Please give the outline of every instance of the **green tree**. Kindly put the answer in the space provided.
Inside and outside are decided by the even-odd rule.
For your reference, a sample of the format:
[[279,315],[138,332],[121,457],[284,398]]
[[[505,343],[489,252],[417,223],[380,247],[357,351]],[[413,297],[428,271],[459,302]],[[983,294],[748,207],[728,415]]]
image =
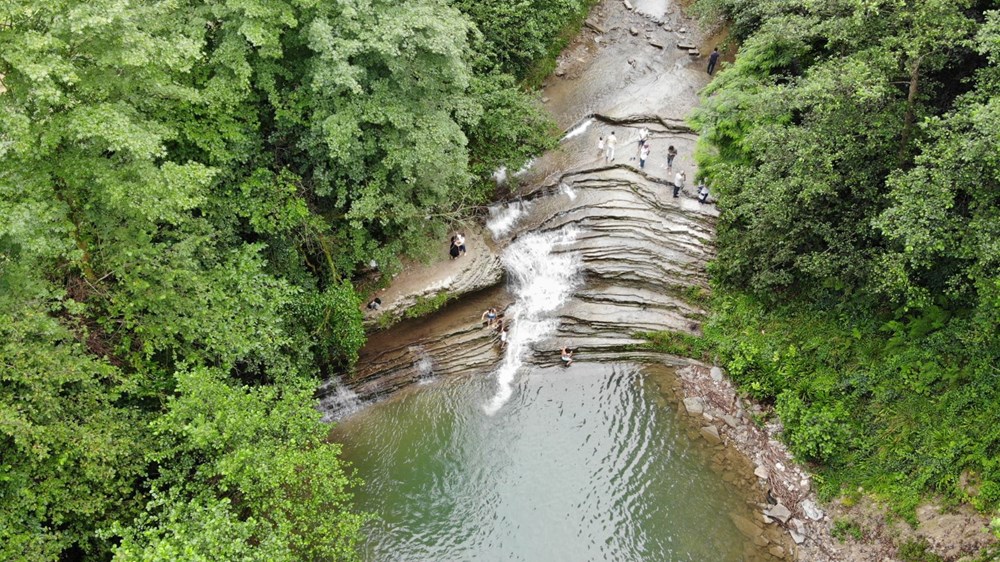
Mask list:
[[714,184],[722,206],[717,273],[721,280],[765,292],[775,288],[853,290],[867,286],[884,240],[871,223],[885,207],[885,180],[907,153],[917,116],[936,111],[929,96],[919,96],[920,84],[937,94],[944,90],[937,73],[961,51],[960,40],[968,36],[975,22],[963,12],[964,2],[866,2],[843,0],[825,3],[760,3],[760,9],[770,10],[756,32],[742,46],[736,62],[708,87],[704,105],[694,120],[703,133],[700,160],[703,175]]
[[[326,442],[326,427],[318,422],[320,414],[312,407],[312,385],[305,384],[249,388],[230,385],[225,372],[199,368],[177,373],[177,395],[169,401],[166,413],[151,424],[157,442],[146,454],[147,460],[158,465],[158,477],[151,482],[154,500],[147,505],[147,514],[132,528],[119,529],[127,539],[117,556],[122,559],[163,559],[171,553],[191,551],[193,556],[209,556],[214,548],[246,550],[246,545],[226,545],[234,537],[261,543],[266,548],[255,557],[275,555],[282,559],[311,560],[351,560],[364,516],[350,513],[352,479],[346,474],[339,458],[340,446]],[[180,515],[192,512],[202,520],[179,520]],[[212,530],[213,536],[196,532],[204,526]],[[233,516],[222,510],[229,507]]]

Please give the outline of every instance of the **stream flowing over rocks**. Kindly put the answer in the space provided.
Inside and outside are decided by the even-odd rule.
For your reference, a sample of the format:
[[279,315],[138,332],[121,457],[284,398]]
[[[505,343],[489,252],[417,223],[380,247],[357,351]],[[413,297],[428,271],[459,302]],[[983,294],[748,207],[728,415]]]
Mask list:
[[[558,68],[543,90],[546,105],[566,132],[560,146],[515,175],[522,188],[516,199],[495,206],[481,232],[469,233],[469,255],[406,272],[381,294],[383,308],[366,320],[373,329],[382,313],[398,318],[419,300],[447,291],[451,297],[463,296],[429,318],[403,321],[387,331],[372,333],[354,375],[347,381],[329,381],[318,391],[328,420],[409,385],[438,378],[487,372],[497,373],[497,395],[482,408],[489,415],[501,409],[513,390],[510,384],[522,364],[552,365],[558,363],[560,347],[572,347],[575,360],[654,362],[678,369],[678,394],[674,405],[691,426],[691,436],[717,449],[717,464],[725,479],[744,479],[758,490],[755,520],[740,516],[732,522],[760,549],[753,559],[828,561],[886,559],[884,553],[864,552],[847,556],[829,536],[830,518],[818,505],[808,474],[795,464],[785,447],[777,441],[778,426],[757,427],[750,417],[753,406],[745,405],[721,370],[692,360],[639,350],[642,332],[665,330],[697,335],[707,312],[698,304],[709,291],[706,264],[712,259],[716,207],[696,200],[693,152],[697,135],[684,122],[708,80],[704,56],[721,38],[705,36],[668,0],[607,0],[595,7],[578,39],[560,56]],[[496,331],[482,327],[480,312],[497,305],[510,332],[506,348],[500,351]],[[639,129],[648,128],[652,152],[644,168],[639,169]],[[607,160],[596,145],[613,131],[618,140],[614,161]],[[672,196],[672,179],[679,170],[687,173],[686,188],[677,199]],[[672,144],[680,154],[668,170],[665,151]]]

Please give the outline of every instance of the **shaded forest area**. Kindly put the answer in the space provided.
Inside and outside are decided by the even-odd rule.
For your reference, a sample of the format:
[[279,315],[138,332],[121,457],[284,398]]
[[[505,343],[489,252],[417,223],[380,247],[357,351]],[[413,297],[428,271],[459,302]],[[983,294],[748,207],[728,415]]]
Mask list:
[[702,135],[697,162],[719,201],[718,256],[712,266],[715,317],[706,328],[706,340],[692,345],[708,358],[720,358],[746,394],[774,406],[794,454],[815,467],[823,496],[858,496],[859,487],[891,501],[897,512],[910,518],[920,498],[938,494],[952,501],[968,501],[989,514],[1000,506],[1000,249],[1000,14],[996,2],[965,0],[750,0],[698,0],[693,7],[710,22],[725,17],[740,48],[734,63],[727,64],[704,93],[703,104],[693,120]]
[[13,0],[0,7],[0,473],[0,558],[7,560],[351,560],[365,515],[351,510],[352,476],[343,468],[314,407],[313,390],[323,376],[351,367],[364,340],[354,279],[373,262],[385,273],[396,270],[401,254],[419,254],[442,235],[447,224],[494,197],[488,174],[503,164],[513,169],[554,143],[553,126],[520,85],[544,72],[566,37],[579,27],[590,3],[584,0],[468,1],[306,0]]

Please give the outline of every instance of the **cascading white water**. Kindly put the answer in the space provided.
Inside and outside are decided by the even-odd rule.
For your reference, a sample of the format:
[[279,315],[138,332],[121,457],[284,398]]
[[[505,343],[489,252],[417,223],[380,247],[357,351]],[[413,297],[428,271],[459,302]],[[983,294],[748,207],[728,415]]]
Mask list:
[[506,249],[503,255],[503,262],[512,282],[515,302],[505,315],[510,325],[505,355],[496,372],[498,388],[496,394],[484,407],[486,414],[492,415],[499,411],[512,395],[514,379],[533,343],[553,333],[558,326],[558,318],[552,317],[551,313],[560,307],[572,293],[579,281],[580,259],[576,253],[555,251],[575,241],[577,234],[575,229],[565,228],[556,232],[524,235]]
[[559,183],[560,192],[568,196],[570,201],[574,201],[576,198],[576,194],[575,190],[573,190],[571,186],[565,183]]
[[433,366],[434,368],[433,360],[421,346],[412,346],[408,349],[417,359],[413,367],[417,371],[419,384],[426,384],[434,381],[434,377]]
[[330,379],[319,388],[319,410],[324,412],[322,422],[331,422],[344,417],[361,409],[363,404],[356,393],[341,382],[337,377]]
[[520,217],[526,213],[527,209],[530,204],[522,201],[515,201],[508,203],[495,205],[489,208],[490,218],[486,224],[487,229],[490,231],[494,239],[498,239],[510,231]]
[[583,133],[595,122],[595,118],[588,118],[577,126],[565,134],[561,140],[564,141],[575,137]]

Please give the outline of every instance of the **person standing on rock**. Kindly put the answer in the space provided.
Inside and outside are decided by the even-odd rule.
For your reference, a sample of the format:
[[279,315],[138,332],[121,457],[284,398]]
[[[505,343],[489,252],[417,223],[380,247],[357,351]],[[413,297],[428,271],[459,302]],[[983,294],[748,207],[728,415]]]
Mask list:
[[639,136],[637,150],[641,151],[642,148],[647,142],[649,131],[646,127],[642,127],[639,131]]
[[714,72],[717,62],[719,58],[720,54],[717,47],[715,47],[709,57],[707,71],[711,76]]
[[650,146],[648,141],[641,146],[640,151],[639,157],[640,161],[640,169],[644,169],[644,166],[650,152]]
[[686,176],[685,171],[679,171],[676,175],[674,181],[673,197],[675,198],[679,197],[679,193],[684,187]]
[[461,255],[465,256],[466,252],[466,248],[464,234],[458,232],[455,240]]
[[603,155],[604,154],[605,146],[605,141],[604,137],[599,137],[599,140],[597,144],[598,151],[598,155],[599,157]]
[[495,307],[491,307],[484,312],[481,317],[481,321],[486,323],[486,327],[491,327],[496,321],[498,317],[498,312]]
[[667,164],[666,166],[668,170],[672,168],[672,164],[677,154],[676,148],[672,145],[670,145],[667,150],[666,154],[667,158]]
[[617,139],[613,130],[606,140],[606,150],[605,155],[606,161],[610,162],[614,161],[615,155],[615,150],[617,143]]

